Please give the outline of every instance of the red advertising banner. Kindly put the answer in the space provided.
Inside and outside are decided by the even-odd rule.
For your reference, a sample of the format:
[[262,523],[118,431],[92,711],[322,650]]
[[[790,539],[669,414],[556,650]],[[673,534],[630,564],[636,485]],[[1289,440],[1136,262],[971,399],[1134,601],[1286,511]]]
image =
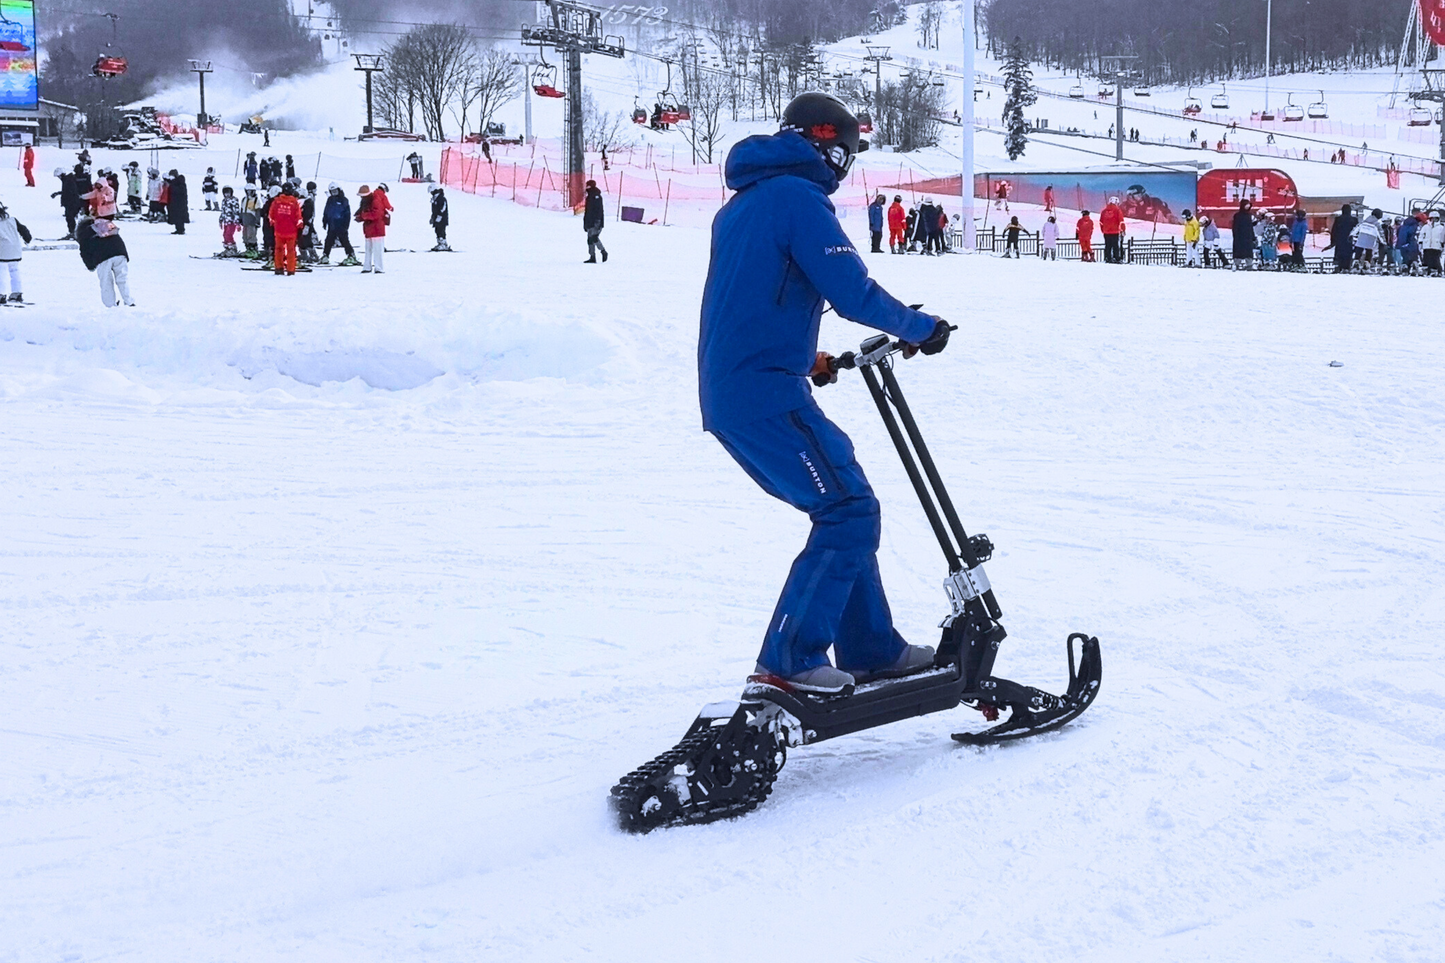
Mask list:
[[1254,209],[1278,213],[1294,212],[1299,202],[1299,195],[1295,184],[1288,174],[1279,170],[1269,169],[1230,168],[1210,170],[1200,177],[1196,190],[1198,213],[1208,215],[1217,222],[1232,216],[1237,211],[1242,200],[1250,200]]
[[1445,0],[1420,0],[1419,4],[1422,28],[1429,38],[1437,45],[1445,46]]

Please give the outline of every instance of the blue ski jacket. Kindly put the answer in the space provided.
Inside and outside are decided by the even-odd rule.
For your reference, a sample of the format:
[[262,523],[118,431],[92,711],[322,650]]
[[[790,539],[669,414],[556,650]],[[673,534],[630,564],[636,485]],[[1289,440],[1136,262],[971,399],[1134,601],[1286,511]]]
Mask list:
[[843,317],[917,344],[934,330],[935,319],[900,303],[869,278],[865,265],[840,225],[829,197],[839,182],[813,146],[797,132],[750,136],[731,148],[725,166],[726,185],[737,192],[718,213],[713,221],[711,260],[703,294],[698,352],[700,400],[704,430],[734,428],[811,404],[808,375],[814,365],[824,299]]
[[349,200],[343,195],[333,194],[328,198],[323,211],[323,225],[329,231],[341,231],[349,227],[351,216]]
[[1293,244],[1304,244],[1307,236],[1308,224],[1306,219],[1301,218],[1293,221],[1290,228],[1290,239]]
[[868,207],[868,215],[870,231],[879,232],[883,231],[884,215],[883,209],[884,205],[880,202],[876,201]]
[[1413,216],[1406,218],[1397,233],[1396,246],[1402,253],[1408,256],[1414,253],[1416,248],[1416,237],[1419,227],[1418,222]]

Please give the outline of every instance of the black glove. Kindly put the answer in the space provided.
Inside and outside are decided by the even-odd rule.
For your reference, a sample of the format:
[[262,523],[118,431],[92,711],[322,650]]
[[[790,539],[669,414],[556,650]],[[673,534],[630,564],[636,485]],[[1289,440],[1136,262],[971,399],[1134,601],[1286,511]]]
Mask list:
[[942,319],[938,319],[933,332],[923,341],[917,345],[917,350],[926,355],[935,355],[943,351],[949,341],[950,332],[955,329]]

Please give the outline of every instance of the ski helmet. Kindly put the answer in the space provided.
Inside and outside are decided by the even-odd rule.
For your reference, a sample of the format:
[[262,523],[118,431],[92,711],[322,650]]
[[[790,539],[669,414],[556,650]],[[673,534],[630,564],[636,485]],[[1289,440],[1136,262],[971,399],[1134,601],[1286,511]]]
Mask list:
[[273,184],[268,190],[268,197],[273,198],[280,195],[282,191],[281,187]]
[[858,120],[838,98],[824,92],[810,91],[798,95],[785,107],[780,130],[798,132],[816,147],[829,167],[840,178],[846,175],[858,153],[868,148],[868,142],[860,140]]

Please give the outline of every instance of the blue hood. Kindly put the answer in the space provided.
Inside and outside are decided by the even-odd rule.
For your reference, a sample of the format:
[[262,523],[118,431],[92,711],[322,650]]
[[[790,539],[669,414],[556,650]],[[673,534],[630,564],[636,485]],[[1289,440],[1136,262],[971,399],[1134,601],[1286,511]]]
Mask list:
[[730,150],[725,167],[726,184],[729,189],[740,191],[766,179],[787,175],[803,178],[820,186],[825,194],[831,195],[839,186],[837,178],[811,143],[794,131],[786,131],[771,135],[753,135],[739,142]]

